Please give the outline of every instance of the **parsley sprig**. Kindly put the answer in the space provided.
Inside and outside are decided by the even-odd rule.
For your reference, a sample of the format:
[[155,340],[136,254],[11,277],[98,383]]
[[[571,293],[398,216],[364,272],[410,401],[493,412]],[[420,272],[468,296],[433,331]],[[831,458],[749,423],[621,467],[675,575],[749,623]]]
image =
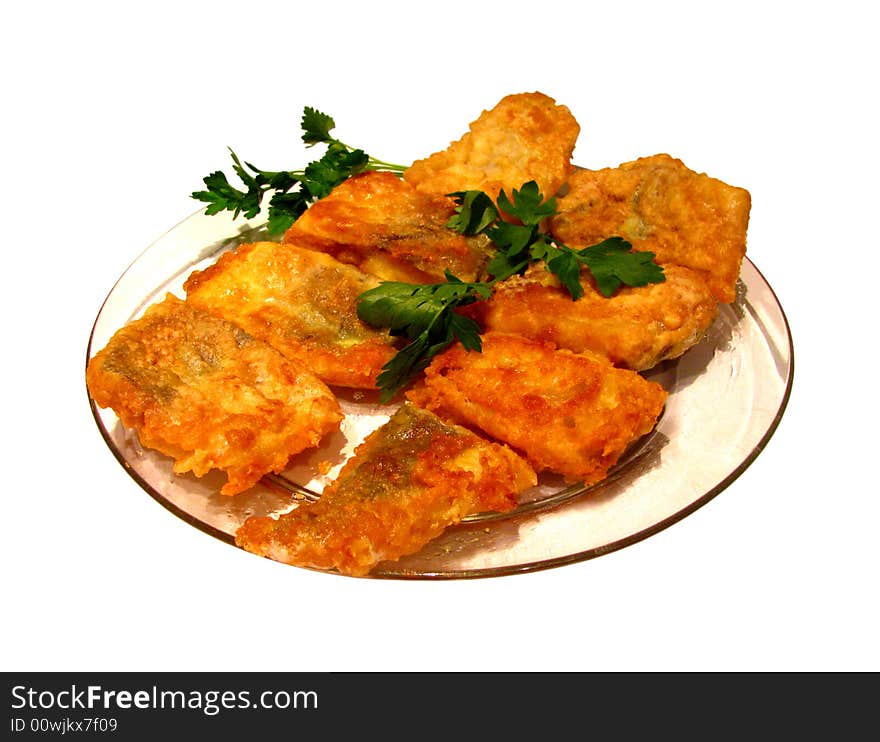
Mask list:
[[[486,194],[480,191],[465,191],[449,194],[456,200],[456,211],[446,226],[464,235],[487,234],[497,250],[486,268],[494,280],[499,281],[524,272],[531,264],[542,261],[550,272],[556,275],[575,301],[584,294],[580,279],[582,267],[592,274],[600,293],[609,298],[622,286],[641,286],[666,280],[662,268],[654,262],[654,252],[634,252],[630,243],[618,236],[612,236],[597,244],[581,249],[572,248],[562,243],[540,227],[545,220],[556,213],[556,198],[545,199],[535,181],[529,181],[518,190],[513,188],[511,198],[502,189],[496,206]],[[502,218],[502,212],[518,221],[514,222]]]
[[486,282],[463,282],[447,270],[445,283],[423,285],[386,281],[360,295],[357,311],[362,320],[375,327],[387,327],[392,335],[406,337],[411,341],[386,364],[377,379],[377,385],[381,390],[381,402],[387,402],[429,364],[432,358],[457,340],[468,350],[482,351],[479,326],[471,319],[455,312],[457,308],[491,296],[493,284]]
[[203,179],[206,190],[192,192],[192,197],[208,204],[206,214],[211,215],[230,210],[236,218],[240,214],[252,219],[259,213],[265,196],[270,193],[267,230],[271,234],[280,234],[287,230],[313,201],[329,194],[332,189],[354,174],[371,170],[381,170],[402,174],[406,167],[374,158],[360,149],[353,148],[337,139],[331,133],[335,127],[334,118],[311,107],[305,107],[301,120],[302,140],[309,147],[319,144],[328,145],[322,157],[309,163],[302,170],[276,171],[263,170],[239,158],[230,147],[234,170],[245,189],[234,187],[222,171],[215,171]]
[[[497,283],[525,271],[531,264],[543,261],[547,269],[557,276],[575,301],[584,294],[580,279],[582,267],[590,270],[602,295],[609,297],[622,285],[641,286],[665,280],[662,268],[653,262],[654,254],[649,252],[633,252],[630,243],[616,236],[580,250],[564,245],[542,229],[544,221],[556,213],[556,200],[552,198],[545,201],[536,183],[531,180],[509,196],[502,190],[496,205],[486,193],[474,190],[452,193],[456,210],[445,226],[463,235],[487,234],[496,251],[486,268],[491,280],[465,283],[447,271],[445,283],[423,285],[398,282],[384,282],[360,295],[357,312],[361,320],[375,327],[389,328],[391,335],[407,337],[411,341],[385,365],[377,380],[382,402],[387,402],[427,367],[433,357],[458,340],[468,350],[481,351],[480,328],[473,320],[458,313],[456,309],[476,301],[489,299]],[[504,219],[503,214],[516,220]]]

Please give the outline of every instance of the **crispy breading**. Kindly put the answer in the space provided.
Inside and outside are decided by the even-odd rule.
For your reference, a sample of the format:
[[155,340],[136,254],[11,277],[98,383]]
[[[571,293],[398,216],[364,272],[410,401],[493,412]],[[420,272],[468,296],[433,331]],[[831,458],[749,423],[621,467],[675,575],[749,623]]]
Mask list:
[[567,481],[591,484],[604,478],[629,445],[654,428],[668,394],[659,384],[646,380],[635,372],[614,367],[607,359],[595,354],[577,354],[515,335],[488,332],[482,338],[482,352],[468,351],[456,344],[436,357],[426,370],[423,382],[406,393],[409,400],[437,413],[441,417],[482,432],[522,453],[537,471],[548,470],[563,475]]
[[97,405],[114,410],[123,425],[136,431],[142,444],[174,458],[175,473],[193,472],[198,477],[215,468],[225,472],[228,480],[220,492],[230,496],[253,486],[266,473],[283,471],[291,456],[316,445],[325,434],[338,427],[342,417],[337,401],[326,386],[302,366],[285,358],[277,351],[238,328],[169,294],[163,301],[148,308],[144,315],[117,331],[106,346],[89,359],[86,377],[89,392]]
[[683,162],[664,153],[621,164],[618,168],[576,171],[569,177],[567,194],[558,200],[558,214],[550,220],[550,230],[554,237],[571,247],[584,247],[615,235],[625,238],[638,250],[655,252],[655,261],[662,265],[679,265],[704,272],[714,295],[718,301],[730,303],[736,298],[736,284],[746,247],[746,238],[750,209],[750,192],[688,169]]
[[238,325],[252,335],[267,342],[288,357],[305,362],[309,369],[327,384],[357,388],[373,388],[383,365],[393,357],[395,350],[390,334],[365,325],[357,316],[357,296],[378,284],[378,280],[325,254],[301,248],[290,243],[259,242],[243,245],[223,255],[205,270],[193,273],[184,284],[188,302]]
[[482,190],[495,199],[503,188],[509,197],[513,189],[520,189],[527,181],[536,181],[545,197],[549,198],[557,193],[572,170],[571,158],[580,130],[579,125],[568,108],[539,92],[508,95],[492,109],[484,112],[470,125],[469,131],[447,148],[415,162],[404,172],[404,179],[424,192],[444,194],[466,190]]
[[676,358],[701,340],[717,314],[717,304],[702,274],[683,267],[671,265],[665,267],[665,281],[641,287],[623,287],[608,299],[599,293],[593,280],[585,270],[580,279],[585,294],[575,301],[555,276],[542,267],[531,268],[524,277],[517,276],[497,284],[491,299],[473,304],[463,310],[487,330],[517,334],[534,340],[551,342],[558,347],[577,352],[591,351],[607,357],[614,365],[638,371],[649,369],[664,360]]
[[485,239],[465,237],[445,227],[455,208],[455,202],[447,196],[422,193],[390,172],[368,172],[351,177],[338,186],[327,196],[314,203],[288,230],[283,239],[303,247],[324,252],[383,279],[420,283],[444,281],[446,269],[463,280],[475,281],[486,261]]
[[405,402],[391,417],[389,421],[365,439],[316,503],[301,506],[279,517],[253,517],[244,522],[236,534],[236,543],[248,551],[296,566],[336,570],[347,575],[365,575],[381,561],[394,560],[418,550],[469,514],[487,511],[508,511],[516,506],[516,494],[536,484],[536,475],[526,462],[505,446],[489,442],[461,427],[444,423],[433,414]]

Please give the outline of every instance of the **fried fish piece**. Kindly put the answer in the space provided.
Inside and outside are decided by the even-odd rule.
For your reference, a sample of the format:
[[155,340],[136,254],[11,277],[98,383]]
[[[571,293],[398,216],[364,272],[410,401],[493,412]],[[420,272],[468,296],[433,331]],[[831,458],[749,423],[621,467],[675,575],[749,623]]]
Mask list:
[[453,346],[436,357],[427,368],[423,382],[406,393],[409,400],[437,413],[440,417],[480,431],[520,452],[538,472],[548,470],[563,475],[568,482],[600,482],[630,444],[653,429],[664,405],[667,394],[661,386],[629,370],[616,368],[604,357],[590,353],[577,354],[512,334],[492,332],[483,335],[482,352],[468,352],[460,345]]
[[475,303],[463,310],[487,330],[516,334],[535,340],[551,342],[558,347],[579,353],[589,351],[605,356],[615,365],[637,371],[648,370],[664,360],[676,358],[700,341],[716,317],[718,306],[702,273],[670,264],[664,269],[666,281],[641,287],[623,287],[608,299],[598,291],[592,278],[585,270],[580,277],[584,295],[575,301],[554,275],[540,266],[531,269],[522,277],[517,276],[499,283],[489,300]]
[[355,388],[374,388],[380,370],[395,354],[394,340],[387,332],[373,329],[357,317],[357,296],[378,284],[378,280],[325,254],[302,248],[289,243],[258,242],[244,245],[224,254],[212,265],[189,276],[184,285],[189,303],[234,323],[252,335],[270,344],[287,357],[305,362],[309,369],[327,384]]
[[415,162],[404,172],[404,179],[423,192],[445,194],[466,190],[482,190],[495,199],[503,188],[509,197],[513,189],[519,189],[527,182],[535,180],[546,198],[555,195],[572,171],[571,157],[581,128],[568,108],[539,92],[507,95],[492,109],[484,112],[470,125],[469,131],[447,148]]
[[717,301],[729,303],[736,298],[736,284],[746,247],[746,238],[750,209],[750,195],[748,191],[691,170],[681,161],[666,154],[658,154],[622,164],[618,167],[595,170],[577,170],[568,180],[569,191],[558,200],[558,213],[549,222],[551,234],[562,242],[573,247],[584,247],[616,234],[630,241],[635,250],[653,251],[660,265],[679,265],[703,272]]
[[266,473],[283,471],[290,457],[317,444],[325,434],[337,428],[342,418],[339,405],[329,389],[306,369],[235,326],[170,295],[147,309],[144,315],[123,327],[87,362],[87,389],[97,405],[114,410],[124,426],[136,431],[142,444],[174,458],[175,473],[192,472],[199,477],[216,468],[228,474],[221,492],[230,496],[251,487]]
[[487,261],[486,238],[466,238],[444,226],[455,212],[455,202],[447,196],[423,193],[390,172],[367,172],[349,178],[311,206],[285,233],[284,241],[332,255],[340,261],[358,266],[361,270],[385,280],[425,283],[443,281],[447,270],[463,280],[474,281]]
[[251,517],[236,531],[236,544],[253,553],[296,566],[335,570],[351,576],[364,576],[380,562],[414,553],[467,515],[487,511],[508,511],[516,507],[516,494],[536,484],[536,475],[529,465],[507,447],[488,441],[461,427],[444,423],[432,413],[405,402],[384,425],[366,438],[315,504],[304,504],[279,517]]

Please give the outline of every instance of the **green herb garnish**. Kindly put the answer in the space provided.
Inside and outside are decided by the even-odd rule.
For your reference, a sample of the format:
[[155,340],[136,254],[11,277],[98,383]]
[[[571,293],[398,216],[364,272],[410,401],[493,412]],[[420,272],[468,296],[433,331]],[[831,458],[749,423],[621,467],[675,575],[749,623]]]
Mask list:
[[215,171],[203,179],[206,190],[192,192],[192,197],[208,204],[206,214],[211,215],[230,210],[236,218],[240,214],[252,219],[259,213],[265,196],[270,193],[267,230],[271,234],[280,234],[287,230],[312,202],[329,194],[331,190],[351,176],[361,172],[379,170],[402,174],[406,166],[392,164],[369,156],[361,149],[353,148],[330,135],[335,126],[333,118],[311,107],[305,107],[301,121],[302,141],[310,147],[320,143],[328,146],[322,157],[311,162],[303,170],[277,171],[263,170],[240,160],[236,153],[230,149],[234,172],[242,182],[244,189],[234,187],[222,171]]
[[445,283],[431,284],[414,284],[386,281],[360,295],[357,312],[361,320],[375,327],[387,327],[392,335],[406,337],[411,341],[385,365],[377,380],[377,386],[382,390],[381,401],[387,402],[427,366],[431,359],[457,340],[468,350],[482,350],[478,325],[472,320],[455,312],[457,308],[491,296],[492,284],[484,282],[463,282],[447,271]]
[[[449,194],[456,202],[455,212],[445,226],[463,235],[487,234],[496,251],[487,266],[490,281],[466,283],[447,272],[445,283],[425,285],[386,281],[359,296],[358,316],[373,327],[388,327],[392,335],[407,337],[411,341],[385,365],[377,380],[382,402],[387,402],[429,364],[432,358],[457,340],[468,350],[481,351],[480,328],[474,321],[456,312],[456,308],[481,300],[489,299],[496,283],[523,272],[533,263],[543,261],[547,269],[557,276],[575,301],[583,295],[580,277],[582,267],[591,272],[601,293],[608,298],[622,285],[639,286],[666,280],[662,268],[653,262],[654,253],[632,251],[631,244],[620,237],[611,237],[597,244],[579,250],[565,246],[540,228],[544,220],[556,213],[556,201],[552,198],[545,201],[536,183],[531,181],[509,196],[502,190],[496,204],[485,192],[473,190]],[[502,213],[515,218],[517,222],[503,220]]]
[[[596,281],[598,290],[608,298],[622,285],[641,286],[666,280],[662,268],[654,262],[654,253],[633,251],[630,243],[617,235],[581,250],[566,246],[541,228],[542,222],[556,213],[556,201],[554,197],[545,201],[536,182],[530,181],[517,190],[513,189],[511,199],[502,189],[496,206],[486,194],[480,191],[466,191],[449,194],[457,201],[456,212],[446,226],[466,236],[484,232],[492,241],[497,251],[486,268],[495,281],[522,273],[533,263],[543,261],[547,269],[558,277],[575,300],[584,295],[580,279],[581,268],[588,269]],[[502,219],[501,212],[517,219],[519,224]]]

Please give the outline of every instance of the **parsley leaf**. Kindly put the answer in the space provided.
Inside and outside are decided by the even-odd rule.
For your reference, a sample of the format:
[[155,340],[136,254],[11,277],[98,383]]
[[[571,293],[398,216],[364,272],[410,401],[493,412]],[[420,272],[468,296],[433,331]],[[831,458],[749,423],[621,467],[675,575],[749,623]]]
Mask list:
[[336,141],[329,134],[335,127],[335,122],[332,117],[313,108],[308,106],[304,108],[300,126],[303,130],[302,141],[310,146],[319,143],[328,143]]
[[654,262],[654,253],[648,251],[640,252],[632,252],[630,243],[619,237],[612,237],[584,249],[577,253],[594,276],[599,290],[604,296],[609,297],[622,285],[633,286],[643,286],[649,283],[659,283],[665,280],[663,268]]
[[584,292],[580,280],[582,261],[578,253],[545,237],[530,246],[530,254],[533,260],[539,260],[544,261],[549,271],[558,277],[570,294],[575,300],[581,297]]
[[456,201],[455,213],[446,224],[447,227],[461,234],[472,236],[481,233],[495,222],[500,217],[497,209],[489,196],[482,191],[471,190],[446,194]]
[[225,210],[233,211],[236,218],[242,211],[250,219],[259,212],[259,195],[255,197],[250,191],[244,192],[232,187],[223,171],[215,171],[203,179],[208,190],[195,192],[191,196],[209,204],[206,210],[206,214],[213,215]]
[[360,295],[357,312],[361,320],[375,327],[388,327],[392,335],[406,337],[411,341],[386,364],[377,379],[377,385],[381,390],[380,401],[387,402],[429,364],[432,358],[457,340],[468,350],[481,351],[479,327],[474,321],[455,312],[456,308],[491,296],[491,284],[482,282],[464,282],[447,271],[447,282],[435,284],[411,284],[399,282],[384,282]]
[[[480,191],[468,191],[449,194],[457,200],[456,212],[446,226],[466,236],[485,232],[497,249],[486,267],[494,283],[524,272],[534,262],[543,262],[548,270],[556,276],[575,300],[585,293],[580,281],[581,269],[586,268],[594,276],[598,290],[608,298],[623,285],[640,286],[665,280],[662,267],[653,262],[654,254],[650,252],[633,252],[630,243],[619,237],[611,237],[595,245],[579,250],[566,246],[541,229],[542,222],[556,213],[556,201],[554,197],[545,201],[536,181],[529,181],[518,190],[513,188],[511,197],[501,190],[496,208],[487,194]],[[518,221],[512,222],[501,218],[502,212]]]
[[260,213],[264,197],[270,193],[267,229],[270,234],[280,234],[287,230],[314,200],[325,197],[334,188],[352,175],[368,170],[380,170],[402,175],[405,167],[373,158],[360,149],[355,149],[332,137],[330,132],[336,127],[333,118],[311,107],[305,107],[302,118],[302,140],[309,146],[322,143],[328,146],[323,156],[307,164],[304,169],[283,171],[266,171],[240,159],[231,149],[232,167],[245,189],[233,187],[222,171],[214,172],[202,179],[207,189],[193,192],[191,197],[208,204],[205,213],[210,215],[230,210],[235,218],[241,214],[250,219]]
[[369,164],[369,158],[363,150],[350,150],[343,145],[336,143],[330,145],[322,158],[307,165],[304,172],[304,184],[314,198],[322,198],[326,196],[338,185],[352,175],[362,171]]
[[513,200],[511,201],[503,190],[499,193],[498,202],[499,208],[506,213],[521,220],[524,225],[536,226],[544,219],[556,213],[556,198],[550,198],[545,202],[536,181],[530,181],[522,186],[520,190],[512,189]]
[[503,280],[514,274],[521,273],[530,263],[529,248],[537,238],[536,228],[501,221],[486,233],[496,247],[496,254],[490,262],[489,272],[497,280]]
[[311,200],[311,193],[305,190],[297,190],[295,191],[276,191],[271,198],[268,213],[267,231],[271,234],[283,234],[308,207]]

